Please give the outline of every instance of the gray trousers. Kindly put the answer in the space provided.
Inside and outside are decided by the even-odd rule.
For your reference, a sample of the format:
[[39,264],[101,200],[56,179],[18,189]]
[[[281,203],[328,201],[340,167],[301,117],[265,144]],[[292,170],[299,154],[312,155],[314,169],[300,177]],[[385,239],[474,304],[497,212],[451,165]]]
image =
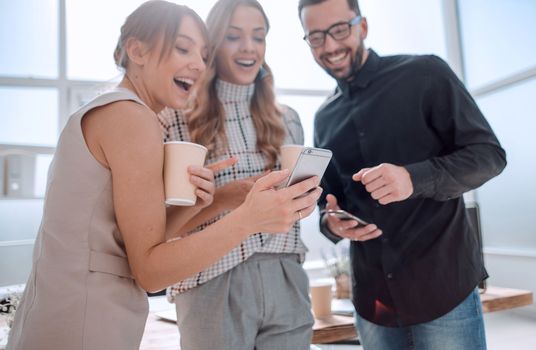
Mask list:
[[295,254],[255,254],[243,263],[202,285],[176,296],[177,323],[179,328],[181,349],[186,350],[308,350],[311,342],[314,319],[310,310],[310,300],[308,294],[308,278]]

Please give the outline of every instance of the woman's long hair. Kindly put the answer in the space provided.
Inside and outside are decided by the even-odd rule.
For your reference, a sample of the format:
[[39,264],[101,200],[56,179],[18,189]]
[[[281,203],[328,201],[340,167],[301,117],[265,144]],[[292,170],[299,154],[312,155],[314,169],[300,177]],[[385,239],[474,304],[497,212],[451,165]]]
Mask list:
[[[219,0],[210,11],[206,21],[210,44],[209,57],[204,85],[198,92],[193,107],[186,113],[188,126],[191,137],[194,142],[205,145],[209,150],[209,155],[217,155],[224,154],[228,149],[228,141],[226,137],[224,128],[225,114],[224,108],[218,97],[216,89],[217,74],[215,66],[216,55],[223,42],[234,11],[239,5],[250,6],[259,10],[265,19],[267,31],[269,27],[269,21],[261,5],[255,0]],[[275,98],[272,73],[268,65],[264,63],[254,83],[255,87],[250,106],[250,110],[257,135],[257,148],[267,159],[266,169],[271,169],[275,166],[281,146],[284,140],[286,131],[282,119],[282,112],[276,103]]]

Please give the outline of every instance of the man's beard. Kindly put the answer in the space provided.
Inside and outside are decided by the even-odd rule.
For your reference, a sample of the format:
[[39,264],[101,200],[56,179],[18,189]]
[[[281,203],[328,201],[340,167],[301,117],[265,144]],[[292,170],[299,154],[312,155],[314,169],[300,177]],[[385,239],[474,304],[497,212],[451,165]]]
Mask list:
[[333,71],[328,68],[323,67],[325,71],[331,76],[338,81],[347,81],[345,82],[351,81],[357,72],[361,69],[364,52],[364,48],[363,41],[361,41],[354,57],[351,58],[351,67],[349,71],[346,75],[342,77],[338,77]]

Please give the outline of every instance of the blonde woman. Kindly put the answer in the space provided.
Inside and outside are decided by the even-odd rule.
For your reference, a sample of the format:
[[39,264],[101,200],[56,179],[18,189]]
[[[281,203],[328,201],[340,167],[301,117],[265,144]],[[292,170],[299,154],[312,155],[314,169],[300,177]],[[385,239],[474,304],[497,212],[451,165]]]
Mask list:
[[272,188],[289,175],[283,172],[274,172],[257,181],[242,204],[225,218],[195,235],[180,240],[165,242],[166,235],[172,235],[205,206],[211,203],[214,191],[212,170],[205,168],[191,168],[192,182],[199,186],[200,206],[185,208],[170,208],[167,221],[164,203],[162,134],[156,116],[164,107],[183,108],[194,86],[204,71],[207,48],[205,28],[200,18],[188,8],[164,1],[154,0],[143,4],[130,15],[123,26],[115,54],[116,63],[125,70],[124,78],[115,90],[100,96],[71,116],[61,135],[49,173],[43,218],[35,245],[33,266],[20,307],[17,312],[7,348],[11,350],[105,349],[130,350],[139,348],[148,310],[145,290],[154,291],[191,276],[212,264],[257,231],[284,232],[301,214],[309,215],[321,190],[316,190],[305,199],[294,199],[298,195],[316,187],[314,181],[303,182],[291,188],[276,191]]
[[[239,159],[235,166],[217,174],[215,178],[217,189],[213,203],[189,222],[189,238],[208,225],[226,219],[230,210],[241,204],[254,179],[266,171],[280,168],[279,155],[281,144],[303,144],[303,132],[298,115],[290,108],[278,105],[275,100],[272,74],[265,61],[266,39],[269,28],[268,20],[262,6],[255,0],[220,0],[213,7],[207,19],[207,25],[211,46],[205,91],[199,91],[196,108],[190,111],[165,110],[160,116],[168,140],[192,140],[208,147],[210,161],[218,161],[231,156]],[[298,222],[282,235],[276,235],[261,231],[249,237],[219,261],[190,278],[181,280],[168,290],[168,296],[176,305],[178,325],[181,336],[181,348],[185,350],[204,349],[252,350],[277,349],[308,349],[311,340],[313,320],[308,293],[308,279],[301,265],[307,249],[300,238],[300,228]],[[231,233],[221,229],[222,235]]]

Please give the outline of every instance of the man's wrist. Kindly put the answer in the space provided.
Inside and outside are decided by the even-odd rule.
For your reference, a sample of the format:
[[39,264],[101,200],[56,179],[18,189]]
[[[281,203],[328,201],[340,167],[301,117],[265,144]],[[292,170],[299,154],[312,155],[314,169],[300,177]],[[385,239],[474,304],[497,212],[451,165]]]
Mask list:
[[432,195],[435,191],[435,174],[431,165],[428,161],[419,162],[411,164],[404,166],[405,170],[409,173],[410,179],[412,186],[413,191],[409,198],[424,197],[428,197]]

